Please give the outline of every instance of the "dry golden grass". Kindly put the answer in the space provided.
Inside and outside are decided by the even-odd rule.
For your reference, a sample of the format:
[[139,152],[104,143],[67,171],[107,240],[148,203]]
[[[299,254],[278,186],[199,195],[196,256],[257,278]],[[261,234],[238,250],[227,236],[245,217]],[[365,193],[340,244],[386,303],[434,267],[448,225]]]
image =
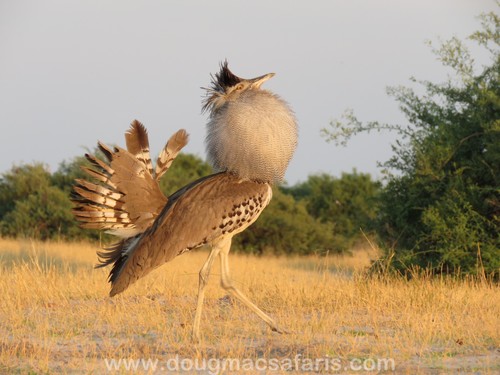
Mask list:
[[[233,277],[241,289],[257,304],[291,332],[285,336],[274,333],[245,307],[227,298],[219,285],[218,265],[214,268],[207,291],[201,330],[204,338],[201,344],[191,344],[190,333],[195,306],[199,270],[207,255],[205,250],[183,255],[137,283],[123,294],[112,299],[108,297],[107,270],[94,270],[96,247],[86,244],[46,243],[0,240],[0,373],[102,373],[107,371],[105,358],[158,359],[160,364],[177,355],[181,358],[266,358],[339,358],[344,364],[353,359],[393,358],[398,373],[439,373],[456,370],[495,373],[500,370],[499,336],[500,296],[498,285],[482,281],[419,277],[409,280],[393,277],[374,279],[363,278],[361,272],[375,255],[370,251],[357,251],[353,257],[261,258],[233,254],[230,258]],[[128,372],[122,367],[118,373]]]

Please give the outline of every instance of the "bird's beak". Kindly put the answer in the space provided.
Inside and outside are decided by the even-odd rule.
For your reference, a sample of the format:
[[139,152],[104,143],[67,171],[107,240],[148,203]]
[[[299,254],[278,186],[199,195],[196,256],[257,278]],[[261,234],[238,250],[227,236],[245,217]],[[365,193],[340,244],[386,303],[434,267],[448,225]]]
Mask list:
[[247,80],[251,83],[251,86],[255,88],[260,88],[261,85],[265,82],[271,78],[276,74],[274,73],[270,73],[251,79]]

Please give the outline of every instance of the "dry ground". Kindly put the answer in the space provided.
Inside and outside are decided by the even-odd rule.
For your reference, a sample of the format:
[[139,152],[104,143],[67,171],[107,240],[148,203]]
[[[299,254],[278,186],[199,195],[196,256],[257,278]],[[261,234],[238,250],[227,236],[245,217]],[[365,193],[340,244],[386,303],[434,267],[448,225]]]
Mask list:
[[[500,373],[499,331],[500,289],[497,285],[484,281],[431,278],[422,275],[410,281],[394,277],[368,279],[362,276],[362,269],[368,265],[373,254],[359,250],[354,257],[323,256],[302,258],[253,257],[233,254],[230,258],[233,277],[241,289],[257,304],[291,332],[285,336],[273,333],[245,307],[227,297],[219,285],[219,270],[217,264],[207,288],[205,308],[201,324],[203,343],[194,345],[189,338],[194,313],[199,269],[208,255],[204,250],[184,255],[141,280],[123,294],[112,299],[108,297],[107,270],[94,270],[95,247],[91,245],[0,240],[0,373],[106,373],[111,360],[149,360],[157,369],[145,371],[140,362],[139,372],[165,373],[176,366],[175,360],[190,359],[202,364],[202,359],[227,358],[252,360],[255,366],[269,366],[263,373],[273,373],[272,359],[276,359],[288,373],[310,372],[312,360],[321,359],[313,370],[320,372],[354,373],[360,368],[373,369],[385,359],[393,359],[397,373]],[[137,362],[114,362],[120,366],[116,373],[127,373],[125,365]],[[216,369],[216,362],[208,362],[208,368]]]

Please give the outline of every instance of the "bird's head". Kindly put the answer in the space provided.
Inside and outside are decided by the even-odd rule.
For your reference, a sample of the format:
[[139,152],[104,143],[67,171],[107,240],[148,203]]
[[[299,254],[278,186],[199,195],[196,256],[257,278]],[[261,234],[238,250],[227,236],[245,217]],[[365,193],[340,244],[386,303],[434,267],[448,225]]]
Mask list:
[[221,63],[220,71],[213,76],[210,88],[202,88],[206,90],[206,98],[204,99],[202,108],[203,112],[209,111],[213,114],[215,112],[227,102],[235,100],[244,92],[251,90],[259,90],[262,84],[274,76],[274,73],[269,73],[255,78],[249,79],[241,78],[235,75],[229,70],[227,61]]
[[220,71],[213,76],[211,86],[207,89],[207,96],[204,101],[203,110],[209,112],[209,118],[207,124],[206,146],[208,159],[216,171],[226,171],[237,175],[242,178],[265,182],[275,183],[282,180],[289,162],[295,150],[297,143],[297,124],[293,112],[286,102],[270,91],[261,88],[262,84],[272,77],[275,73],[271,73],[251,79],[243,79],[234,74],[228,69],[227,61],[221,64]]

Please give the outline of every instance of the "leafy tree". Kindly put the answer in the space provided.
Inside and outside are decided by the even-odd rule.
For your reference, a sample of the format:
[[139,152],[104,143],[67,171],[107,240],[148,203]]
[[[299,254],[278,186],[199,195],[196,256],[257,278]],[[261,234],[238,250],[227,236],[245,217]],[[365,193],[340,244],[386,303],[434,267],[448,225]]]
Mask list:
[[42,239],[67,237],[75,234],[76,225],[71,213],[71,203],[66,193],[51,184],[51,176],[44,165],[38,163],[14,168],[9,172],[4,173],[0,179],[0,229],[2,235],[17,237],[18,236],[33,237]]
[[50,185],[50,174],[42,163],[35,163],[30,165],[14,166],[10,171],[3,174],[0,178],[0,220],[2,220],[7,213],[13,210],[17,201],[26,197],[34,193],[39,189]]
[[360,228],[367,232],[373,230],[377,212],[377,198],[381,188],[381,184],[372,180],[369,174],[358,173],[355,169],[352,173],[343,173],[339,179],[326,174],[310,176],[307,181],[285,190],[298,199],[304,201],[309,214],[323,223],[330,223],[332,227],[333,247],[338,251],[346,251],[352,248],[356,241],[360,239],[362,234]]
[[2,227],[2,233],[8,236],[19,237],[17,236],[36,238],[43,240],[53,238],[67,238],[70,234],[74,236],[76,227],[73,216],[71,212],[71,203],[64,192],[53,186],[44,185],[35,193],[31,194],[24,198],[16,201],[14,209],[5,215]]
[[476,272],[480,252],[486,272],[498,273],[500,266],[499,216],[500,212],[500,52],[500,19],[495,13],[481,15],[483,29],[470,36],[470,40],[487,49],[491,57],[490,65],[478,68],[465,44],[456,38],[443,43],[434,51],[442,63],[453,70],[454,76],[440,84],[424,81],[419,82],[426,93],[420,96],[412,89],[404,87],[388,88],[388,94],[394,97],[408,120],[408,125],[393,125],[376,122],[362,123],[354,115],[352,111],[346,111],[343,120],[333,122],[331,128],[323,132],[329,139],[343,144],[352,136],[361,132],[392,130],[397,131],[402,138],[393,146],[394,156],[382,165],[389,171],[397,171],[399,174],[388,174],[386,187],[381,197],[381,214],[379,220],[379,233],[395,250],[398,265],[402,267],[412,264],[431,267],[436,270],[471,272]]
[[[75,183],[75,179],[85,179],[89,180],[88,174],[83,171],[81,167],[92,167],[89,161],[83,156],[78,156],[70,160],[61,162],[56,172],[51,175],[51,180],[52,184],[63,192],[68,201],[71,195],[71,191]],[[71,222],[68,222],[66,227],[63,232],[67,239],[78,239],[85,238],[94,241],[98,240],[107,243],[112,241],[113,237],[94,229],[86,229],[84,230],[79,227],[77,221],[73,218]],[[104,156],[97,147],[88,152],[103,160]],[[74,204],[70,203],[70,208],[72,208]]]

